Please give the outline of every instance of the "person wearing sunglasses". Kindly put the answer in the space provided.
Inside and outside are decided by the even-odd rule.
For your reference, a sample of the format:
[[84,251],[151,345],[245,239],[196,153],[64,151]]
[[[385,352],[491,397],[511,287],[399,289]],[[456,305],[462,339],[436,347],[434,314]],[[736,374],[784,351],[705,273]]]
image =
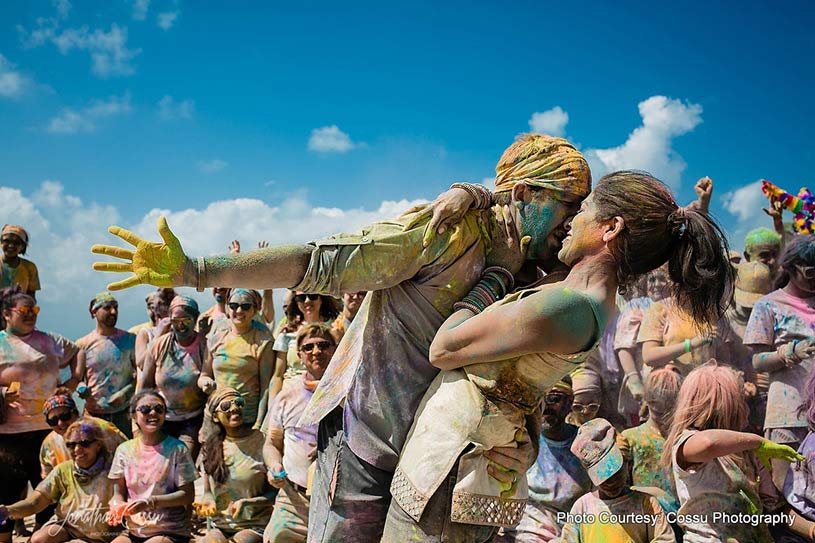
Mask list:
[[[273,336],[270,330],[254,318],[260,309],[261,299],[260,294],[255,291],[236,287],[231,292],[227,306],[230,327],[213,330],[207,342],[206,358],[199,382],[201,389],[208,394],[217,388],[233,388],[239,392],[245,402],[243,414],[245,424],[250,428],[259,429],[266,413],[269,385],[274,368]],[[202,441],[206,440],[209,429],[202,434]],[[212,413],[207,412],[205,419],[211,418]]]
[[155,339],[151,343],[146,357],[141,381],[137,384],[137,390],[141,390],[154,388],[163,395],[166,401],[166,423],[162,429],[165,433],[182,441],[189,449],[193,458],[197,458],[199,447],[198,437],[203,421],[206,395],[197,384],[203,368],[206,348],[206,339],[196,331],[195,326],[199,313],[197,302],[189,296],[177,295],[170,304],[170,314],[171,330]]
[[568,423],[565,418],[570,411],[573,395],[571,378],[566,376],[545,394],[541,407],[541,433],[539,439],[539,452],[534,465],[528,470],[529,498],[522,519],[514,529],[506,529],[503,536],[498,536],[494,541],[498,543],[544,542],[556,539],[560,534],[564,523],[558,520],[558,513],[568,513],[576,500],[592,489],[592,483],[586,470],[570,449],[577,434],[578,427]]
[[229,540],[238,543],[261,543],[263,531],[271,515],[275,492],[267,480],[267,470],[263,460],[264,435],[258,429],[252,429],[245,425],[243,413],[246,403],[236,388],[220,387],[208,398],[207,409],[215,430],[202,445],[202,454],[204,494],[200,503],[196,504],[199,513],[210,518],[205,536],[198,539],[199,543],[225,543]]
[[132,429],[128,409],[130,399],[135,391],[136,383],[135,348],[136,335],[117,328],[119,306],[117,300],[108,291],[97,294],[89,303],[89,312],[91,317],[95,322],[95,329],[78,340],[76,344],[82,348],[77,357],[77,380],[86,383],[85,387],[80,386],[80,397],[86,401],[85,412],[95,417],[104,419],[113,423],[126,435],[132,437]]
[[8,506],[0,505],[0,517],[5,516],[12,519],[20,519],[45,510],[53,510],[52,505],[56,505],[56,516],[36,531],[31,538],[32,543],[61,543],[67,541],[84,541],[90,543],[109,543],[118,531],[107,524],[105,517],[109,502],[113,494],[113,482],[108,478],[109,460],[111,456],[103,438],[101,429],[95,420],[83,418],[74,421],[65,431],[66,446],[71,457],[54,468],[26,499]]
[[[5,422],[0,423],[0,461],[8,466],[16,466],[15,471],[18,475],[4,477],[0,486],[0,503],[10,503],[18,500],[29,482],[34,488],[41,480],[41,470],[39,462],[40,445],[51,430],[40,412],[43,404],[60,384],[60,369],[69,365],[75,373],[75,361],[78,348],[74,343],[58,335],[37,330],[36,326],[39,309],[34,298],[23,292],[19,285],[0,290],[0,324],[3,328],[0,332],[0,387],[4,387]],[[0,527],[0,542],[10,541],[12,526],[8,524]],[[63,384],[70,389],[75,389],[76,380],[72,377]],[[14,383],[20,384],[16,391],[7,389]],[[47,520],[41,517],[39,523]]]
[[[786,444],[797,449],[807,434],[806,413],[798,408],[807,399],[805,383],[812,369],[815,355],[815,236],[801,234],[795,236],[787,243],[779,260],[779,272],[776,282],[776,289],[755,301],[744,335],[743,343],[753,351],[752,362],[756,371],[769,373],[769,386],[764,424],[765,437],[775,442]],[[773,480],[779,489],[783,488],[787,467],[779,461],[773,464]]]
[[280,490],[275,500],[274,511],[264,534],[264,542],[306,542],[310,500],[308,491],[310,475],[317,452],[317,425],[302,426],[299,421],[315,390],[331,361],[336,345],[330,326],[324,323],[310,323],[302,327],[298,332],[295,340],[300,359],[307,372],[287,380],[270,408],[266,442],[264,448],[264,458],[269,470],[269,483]]
[[36,264],[20,256],[25,254],[29,241],[28,231],[17,225],[5,224],[0,235],[0,246],[2,250],[0,257],[0,288],[8,287],[19,284],[22,291],[34,298],[37,291],[41,289]]
[[114,543],[188,543],[191,536],[191,507],[194,500],[196,472],[190,452],[186,445],[163,431],[167,404],[163,396],[154,389],[138,391],[131,400],[130,413],[139,429],[138,436],[120,445],[116,450],[108,476],[113,481],[114,489],[110,504],[110,516],[108,522],[117,527],[123,522],[126,530],[114,539]]
[[[53,429],[43,441],[40,450],[40,462],[42,477],[46,477],[49,473],[61,463],[70,459],[70,451],[66,444],[66,433],[68,428],[81,417],[69,389],[61,387],[44,403],[42,412],[49,427]],[[97,425],[101,433],[101,437],[108,451],[115,451],[118,445],[127,440],[127,436],[109,421],[86,415],[82,418],[91,421]]]
[[315,323],[325,323],[331,325],[339,314],[337,300],[329,296],[296,291],[291,302],[286,311],[287,323],[275,340],[274,347],[276,354],[276,361],[273,392],[276,393],[282,385],[282,377],[289,378],[303,373],[305,369],[301,362],[295,339],[299,329],[305,325]]

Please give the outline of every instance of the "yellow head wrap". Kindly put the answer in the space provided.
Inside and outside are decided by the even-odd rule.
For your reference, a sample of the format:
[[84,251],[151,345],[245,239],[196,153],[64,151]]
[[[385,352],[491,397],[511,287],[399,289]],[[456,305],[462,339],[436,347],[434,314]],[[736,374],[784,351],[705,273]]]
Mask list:
[[569,142],[562,138],[530,133],[521,135],[512,145],[505,150],[496,167],[495,192],[510,191],[520,181],[534,187],[544,188],[573,197],[585,198],[591,190],[591,176],[588,163],[579,151]]

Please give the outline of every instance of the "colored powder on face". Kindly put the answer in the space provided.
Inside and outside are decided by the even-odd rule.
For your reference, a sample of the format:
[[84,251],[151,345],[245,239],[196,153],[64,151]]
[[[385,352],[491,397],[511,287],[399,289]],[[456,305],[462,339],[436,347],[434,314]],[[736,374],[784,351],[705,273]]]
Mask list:
[[747,253],[751,253],[760,246],[771,246],[780,249],[781,245],[781,239],[779,234],[772,230],[767,228],[758,228],[749,232],[745,238],[745,250]]

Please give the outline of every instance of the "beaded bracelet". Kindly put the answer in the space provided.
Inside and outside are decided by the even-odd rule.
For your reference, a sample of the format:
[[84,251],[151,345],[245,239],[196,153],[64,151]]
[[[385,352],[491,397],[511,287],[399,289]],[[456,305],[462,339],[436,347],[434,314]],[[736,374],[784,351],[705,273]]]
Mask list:
[[458,182],[451,184],[450,189],[459,188],[466,191],[473,197],[475,204],[475,209],[489,209],[492,205],[492,194],[487,188],[482,185],[468,183]]
[[454,304],[453,309],[456,310],[464,308],[472,311],[477,314],[482,312],[490,305],[503,298],[511,289],[514,284],[514,280],[512,274],[507,270],[497,266],[493,266],[484,270],[481,279],[461,301]]

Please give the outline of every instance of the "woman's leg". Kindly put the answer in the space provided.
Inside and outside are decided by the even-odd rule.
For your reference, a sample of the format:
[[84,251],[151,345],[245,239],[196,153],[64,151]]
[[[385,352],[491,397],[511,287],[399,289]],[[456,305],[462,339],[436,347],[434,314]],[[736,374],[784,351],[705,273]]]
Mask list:
[[62,543],[72,539],[72,537],[65,528],[63,524],[56,521],[48,523],[37,529],[31,537],[30,543]]

